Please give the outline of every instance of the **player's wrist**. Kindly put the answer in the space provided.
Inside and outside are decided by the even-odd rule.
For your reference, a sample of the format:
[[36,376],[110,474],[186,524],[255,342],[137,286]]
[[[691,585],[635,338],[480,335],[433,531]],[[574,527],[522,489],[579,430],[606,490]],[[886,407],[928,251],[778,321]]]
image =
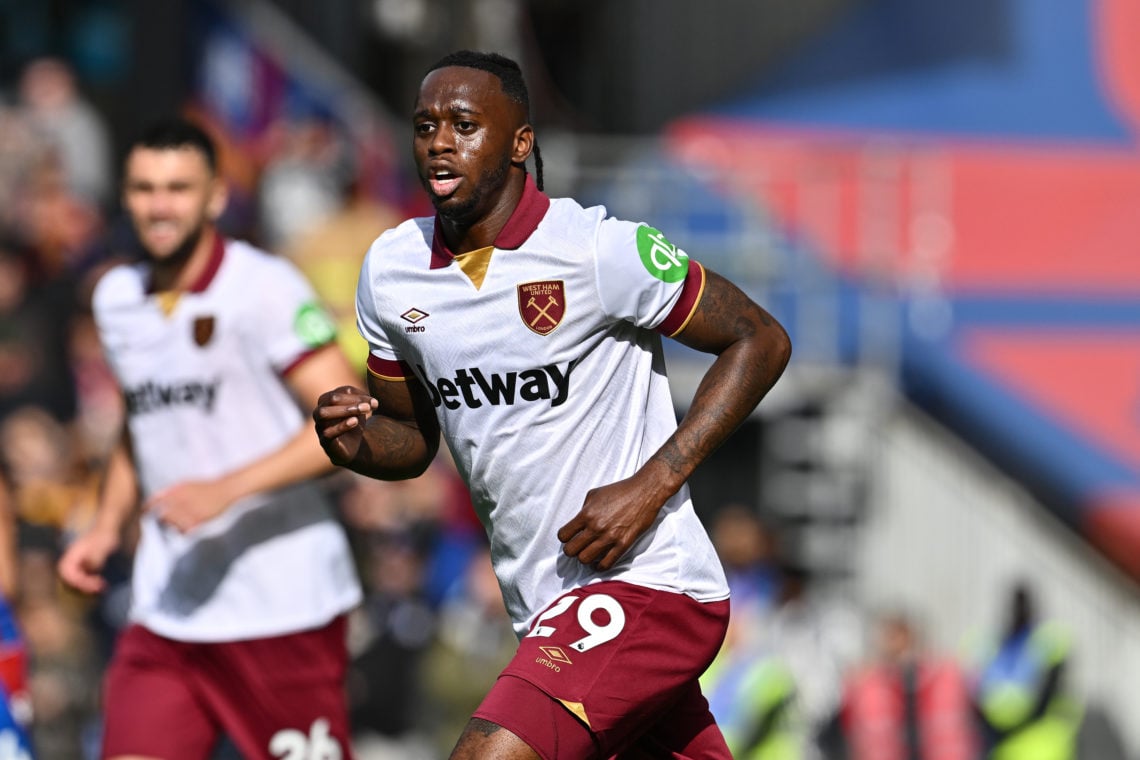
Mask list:
[[365,476],[385,479],[385,469],[373,454],[372,449],[362,442],[360,446],[339,466]]
[[656,495],[658,501],[662,504],[670,498],[681,488],[686,478],[671,463],[660,457],[653,457],[641,468],[640,473],[650,492]]
[[123,523],[107,519],[97,520],[90,528],[85,535],[87,541],[98,546],[108,554],[113,553],[122,545]]
[[220,507],[219,512],[223,511],[236,501],[255,492],[257,486],[252,482],[246,482],[252,480],[242,470],[223,477],[216,481],[218,503]]

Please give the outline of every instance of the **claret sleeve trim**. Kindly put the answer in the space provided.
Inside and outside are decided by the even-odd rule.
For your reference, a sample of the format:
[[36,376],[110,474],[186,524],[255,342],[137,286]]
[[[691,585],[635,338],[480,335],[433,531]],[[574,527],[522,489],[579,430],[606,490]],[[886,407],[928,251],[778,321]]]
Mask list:
[[371,354],[367,361],[367,369],[373,375],[383,380],[392,381],[405,381],[413,374],[410,368],[404,361],[383,359]]
[[688,325],[699,304],[705,288],[706,278],[705,270],[698,262],[690,260],[690,266],[678,300],[668,315],[657,328],[658,332],[670,338],[675,337]]

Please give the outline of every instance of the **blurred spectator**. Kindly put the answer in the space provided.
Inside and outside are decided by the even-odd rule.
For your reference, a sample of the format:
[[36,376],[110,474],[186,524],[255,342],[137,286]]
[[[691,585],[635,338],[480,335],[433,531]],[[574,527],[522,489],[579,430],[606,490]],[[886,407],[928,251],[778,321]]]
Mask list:
[[57,154],[69,192],[102,210],[111,202],[113,178],[110,131],[103,115],[81,94],[74,70],[65,60],[49,57],[40,57],[26,64],[19,81],[19,101],[35,130],[47,137]]
[[420,537],[424,544],[423,592],[432,607],[438,606],[457,580],[467,571],[469,559],[485,541],[485,534],[474,513],[467,489],[446,451],[441,453],[427,471],[418,478],[402,481],[381,481],[348,473],[345,487],[339,499],[345,521],[356,532],[366,534],[377,532],[395,533],[404,532]]
[[49,411],[59,420],[71,419],[75,411],[75,392],[71,371],[68,365],[69,315],[73,313],[71,293],[66,287],[40,286],[33,280],[31,252],[11,239],[0,240],[0,419],[31,403]]
[[810,568],[784,556],[780,565],[780,586],[775,606],[760,624],[761,647],[788,669],[794,682],[797,708],[803,720],[804,730],[809,741],[805,758],[819,757],[818,739],[840,708],[844,677],[863,651],[862,623],[857,610],[846,601],[814,585]]
[[102,663],[98,656],[91,631],[75,611],[61,603],[55,582],[54,552],[45,546],[24,551],[21,573],[23,592],[19,613],[30,656],[30,674],[29,685],[33,715],[32,736],[37,760],[84,760],[96,726]]
[[12,607],[17,591],[17,552],[16,527],[10,489],[4,470],[0,467],[0,757],[11,757],[20,760],[29,756],[19,754],[30,752],[31,742],[29,732],[32,717],[30,695],[28,691],[28,655],[26,641]]
[[1076,738],[1081,724],[1082,708],[1067,686],[1065,673],[1071,652],[1070,634],[1059,621],[1042,619],[1035,592],[1028,582],[1018,581],[1009,593],[1005,627],[996,641],[981,652],[973,695],[982,726],[986,757],[995,760],[1073,760],[1076,756]]
[[307,114],[283,119],[272,126],[265,142],[267,160],[259,180],[258,205],[263,245],[275,250],[284,250],[300,234],[336,213],[343,205],[345,188],[352,175],[352,161],[348,144],[331,120],[322,115]]
[[356,284],[364,256],[374,240],[383,232],[399,223],[403,217],[393,208],[370,197],[356,177],[345,177],[341,203],[325,216],[294,235],[284,249],[284,253],[297,264],[313,285],[318,295],[331,311],[338,327],[338,340],[356,368],[363,373],[368,351],[366,343],[357,331],[355,305]]
[[[776,553],[777,537],[754,509],[744,504],[730,503],[716,511],[710,527],[710,534],[725,571],[732,598],[732,620],[744,622],[770,611],[776,601],[780,582],[780,576]],[[729,636],[733,636],[731,623]]]
[[379,481],[359,476],[354,473],[346,473],[343,480],[344,486],[340,501],[345,520],[350,527],[364,535],[410,533],[424,530],[431,531],[440,518],[444,508],[444,488],[442,471],[434,465],[418,478],[400,481]]
[[[448,731],[461,731],[473,709],[517,645],[487,558],[484,534],[473,513],[467,491],[445,452],[419,478],[403,481],[381,481],[347,472],[340,477],[339,505],[354,542],[367,590],[366,601],[351,619],[350,648],[353,656],[348,682],[354,729],[354,751],[361,760],[413,760],[446,755],[456,734]],[[436,735],[450,743],[434,745]],[[442,631],[443,624],[462,631]],[[479,639],[490,631],[490,642]],[[449,730],[439,734],[439,725]]]
[[442,501],[439,517],[435,524],[425,575],[424,590],[433,605],[439,606],[454,593],[457,581],[471,572],[473,567],[483,572],[479,564],[472,565],[484,553],[487,536],[475,513],[467,486],[458,473],[448,450],[442,450],[431,468],[438,473],[439,479],[437,483]]
[[519,645],[504,605],[498,583],[492,569],[489,549],[484,543],[470,556],[465,572],[458,578],[445,598],[439,612],[437,637],[427,655],[423,675],[427,706],[423,716],[427,724],[424,729],[438,741],[437,752],[440,757],[447,756],[471,715]]
[[51,537],[44,542],[53,546],[76,512],[80,513],[94,500],[97,489],[97,477],[76,458],[69,429],[43,409],[35,406],[25,406],[8,416],[0,426],[0,450],[12,489],[15,512],[24,531],[36,530]]
[[737,637],[733,643],[726,645],[700,679],[701,686],[733,756],[742,760],[801,760],[812,756],[804,723],[797,704],[796,687],[793,674],[780,659],[752,638]]
[[23,632],[27,651],[32,740],[37,758],[80,759],[97,723],[98,681],[103,663],[86,619],[89,607],[73,597],[60,595],[53,567],[62,533],[82,526],[86,514],[93,506],[97,486],[93,466],[103,454],[104,423],[119,416],[117,389],[108,392],[98,380],[102,355],[84,342],[80,288],[104,222],[99,206],[86,192],[68,186],[68,171],[48,119],[53,64],[36,63],[27,69],[28,101],[0,118],[0,151],[8,160],[0,174],[0,192],[12,200],[5,208],[0,256],[0,458],[7,483],[19,549],[0,563],[0,578],[15,607],[17,632]]
[[93,646],[93,637],[85,622],[86,607],[73,597],[60,597],[54,567],[61,533],[75,514],[94,502],[97,486],[94,474],[75,455],[69,428],[40,407],[24,406],[6,417],[0,427],[0,449],[4,470],[11,487],[11,499],[19,540],[14,577],[17,624],[23,633],[28,654],[31,739],[38,759],[79,760],[85,736],[94,723],[101,663]]
[[961,667],[955,660],[932,653],[924,647],[912,617],[904,612],[889,612],[877,619],[874,657],[851,671],[845,681],[842,709],[838,723],[842,752],[831,755],[851,760],[977,760],[979,749],[966,677]]
[[67,296],[74,301],[86,270],[95,263],[92,259],[105,228],[105,217],[99,208],[68,189],[65,168],[53,156],[33,165],[21,187],[18,222],[15,231],[33,254],[31,272],[34,285],[41,288],[53,285],[66,289]]
[[51,146],[44,136],[37,132],[24,110],[13,105],[0,104],[0,230],[7,234],[18,227],[23,207],[20,202],[22,195],[22,188],[33,167],[51,159]]
[[734,756],[743,760],[800,760],[808,755],[805,730],[796,700],[796,689],[793,674],[765,643],[765,626],[779,593],[780,574],[775,552],[776,536],[755,510],[743,504],[730,503],[717,510],[710,525],[710,535],[724,567],[731,593],[731,616],[728,631],[720,653],[700,679],[702,690]]
[[420,681],[422,659],[435,634],[435,614],[422,593],[423,571],[422,551],[410,533],[378,533],[365,536],[364,579],[366,592],[364,603],[351,617],[348,683],[354,752],[358,760],[431,758],[430,741],[419,732],[419,716],[423,708]]
[[[121,391],[102,352],[93,318],[89,311],[82,311],[76,318],[72,326],[68,348],[69,360],[75,383],[77,407],[73,428],[76,454],[94,470],[98,471],[117,443],[116,432],[120,427],[125,411]],[[77,513],[72,519],[81,523],[80,528],[85,527],[85,516]]]

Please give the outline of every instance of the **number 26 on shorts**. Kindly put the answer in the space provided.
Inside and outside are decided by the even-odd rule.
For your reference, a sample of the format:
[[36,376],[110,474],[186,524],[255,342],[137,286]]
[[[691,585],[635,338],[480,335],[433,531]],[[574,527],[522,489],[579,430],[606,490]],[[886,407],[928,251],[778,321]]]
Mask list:
[[[610,641],[617,637],[624,628],[626,620],[625,612],[618,601],[611,596],[599,593],[583,597],[577,608],[577,624],[588,635],[571,643],[569,647],[579,652],[583,652]],[[579,596],[565,596],[540,615],[527,637],[551,637],[559,626],[545,624],[565,613],[579,601]],[[608,622],[599,625],[594,618],[594,614],[599,611],[608,614]]]

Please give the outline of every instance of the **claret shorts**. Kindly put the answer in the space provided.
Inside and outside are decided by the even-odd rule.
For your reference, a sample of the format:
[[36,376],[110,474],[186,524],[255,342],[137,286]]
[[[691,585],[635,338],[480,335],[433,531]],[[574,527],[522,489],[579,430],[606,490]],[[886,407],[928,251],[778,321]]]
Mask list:
[[612,580],[576,589],[558,598],[540,614],[514,656],[473,716],[501,725],[521,738],[546,760],[656,757],[732,759],[697,681],[720,649],[729,618],[729,601],[702,603],[681,594],[656,590]]
[[136,624],[121,633],[104,685],[105,720],[102,756],[133,755],[184,760],[207,759],[224,732],[248,760],[296,757],[350,760],[351,756],[344,685],[347,657],[345,644],[346,618],[341,616],[322,628],[280,636],[226,643],[188,643],[163,638]]

